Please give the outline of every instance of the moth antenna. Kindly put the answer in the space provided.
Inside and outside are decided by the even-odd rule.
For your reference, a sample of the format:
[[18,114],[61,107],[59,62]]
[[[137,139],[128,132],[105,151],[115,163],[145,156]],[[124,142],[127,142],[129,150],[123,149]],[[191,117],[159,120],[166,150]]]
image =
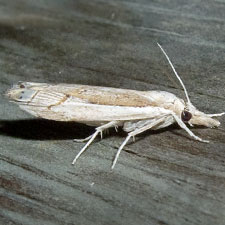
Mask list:
[[177,78],[182,86],[185,93],[188,104],[191,104],[187,91],[184,84],[183,83],[180,77],[177,73],[173,65],[168,56],[162,47],[158,42],[157,44],[160,48],[163,53],[166,57],[171,67]]

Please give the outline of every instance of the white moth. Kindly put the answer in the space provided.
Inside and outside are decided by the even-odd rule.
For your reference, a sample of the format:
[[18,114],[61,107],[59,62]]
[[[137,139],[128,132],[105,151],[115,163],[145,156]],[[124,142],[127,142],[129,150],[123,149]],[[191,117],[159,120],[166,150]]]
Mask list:
[[219,126],[221,122],[212,118],[224,115],[225,113],[213,114],[206,114],[196,109],[191,103],[184,85],[174,68],[168,56],[159,44],[158,45],[167,59],[184,90],[186,97],[186,101],[183,100],[170,93],[163,91],[141,91],[84,85],[68,84],[54,84],[42,83],[20,82],[12,87],[6,94],[11,100],[19,104],[20,108],[37,117],[58,121],[73,121],[86,124],[92,126],[96,126],[96,131],[90,136],[84,139],[75,141],[87,141],[86,145],[82,148],[73,161],[73,165],[79,157],[93,141],[99,133],[102,137],[102,132],[108,128],[121,126],[128,134],[126,138],[118,150],[112,165],[113,170],[121,151],[130,138],[150,129],[154,130],[166,127],[174,123],[176,123],[195,139],[204,142],[208,142],[195,135],[188,127],[187,124],[191,126],[196,125],[202,125],[210,128]]

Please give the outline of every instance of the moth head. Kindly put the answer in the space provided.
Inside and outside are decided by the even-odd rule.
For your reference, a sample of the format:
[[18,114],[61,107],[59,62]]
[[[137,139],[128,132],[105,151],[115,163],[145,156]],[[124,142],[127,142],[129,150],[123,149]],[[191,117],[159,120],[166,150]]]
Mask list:
[[180,117],[183,122],[186,123],[187,123],[192,126],[195,125],[203,126],[213,128],[213,127],[217,127],[221,124],[220,123],[217,119],[215,119],[211,117],[223,115],[221,114],[205,114],[205,113],[200,111],[197,109],[189,102],[184,108],[181,113]]
[[185,104],[183,100],[177,101],[175,101],[174,106],[174,110],[176,113],[180,113],[180,117],[181,119],[184,123],[188,123],[190,125],[197,125],[204,126],[212,128],[213,127],[217,127],[221,124],[218,120],[211,118],[214,117],[225,115],[225,113],[213,114],[205,114],[205,113],[198,110],[193,106],[190,100],[186,89],[184,84],[180,77],[177,73],[173,65],[168,56],[164,50],[159,43],[157,43],[160,48],[167,59],[174,73],[182,87],[186,97],[186,102]]

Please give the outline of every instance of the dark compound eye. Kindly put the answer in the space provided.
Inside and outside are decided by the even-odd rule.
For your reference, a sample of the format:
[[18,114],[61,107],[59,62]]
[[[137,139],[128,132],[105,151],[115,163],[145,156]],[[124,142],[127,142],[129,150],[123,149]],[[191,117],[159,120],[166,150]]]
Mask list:
[[20,84],[20,88],[24,88],[26,87],[22,84]]
[[192,114],[189,112],[184,110],[183,112],[182,110],[181,117],[182,121],[187,122],[192,118]]

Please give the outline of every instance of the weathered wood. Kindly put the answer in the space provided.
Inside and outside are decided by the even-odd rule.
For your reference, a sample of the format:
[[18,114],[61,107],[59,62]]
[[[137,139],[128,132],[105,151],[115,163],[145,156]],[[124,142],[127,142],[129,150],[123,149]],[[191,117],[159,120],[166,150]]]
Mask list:
[[[194,225],[225,224],[225,117],[221,118],[221,128],[214,129],[193,128],[193,132],[203,138],[212,141],[208,144],[195,142],[182,130],[175,126],[159,131],[149,131],[137,137],[135,143],[131,143],[125,147],[114,170],[109,170],[117,149],[124,139],[125,133],[112,131],[102,140],[91,145],[74,166],[71,165],[72,159],[82,147],[83,143],[74,143],[71,139],[85,137],[94,131],[92,127],[71,123],[61,123],[33,118],[3,97],[0,100],[0,174],[0,224],[99,224],[161,224]],[[180,1],[176,0],[164,1],[106,1],[95,0],[35,1],[9,0],[0,2],[0,90],[2,94],[14,83],[18,81],[51,82],[57,83],[62,82],[145,90],[157,89],[169,91],[183,97],[182,92],[174,87],[165,75],[173,76],[171,69],[156,44],[157,41],[164,47],[182,78],[190,94],[192,102],[202,111],[214,113],[224,111],[225,95],[224,83],[225,79],[224,52],[225,5],[223,1]]]

